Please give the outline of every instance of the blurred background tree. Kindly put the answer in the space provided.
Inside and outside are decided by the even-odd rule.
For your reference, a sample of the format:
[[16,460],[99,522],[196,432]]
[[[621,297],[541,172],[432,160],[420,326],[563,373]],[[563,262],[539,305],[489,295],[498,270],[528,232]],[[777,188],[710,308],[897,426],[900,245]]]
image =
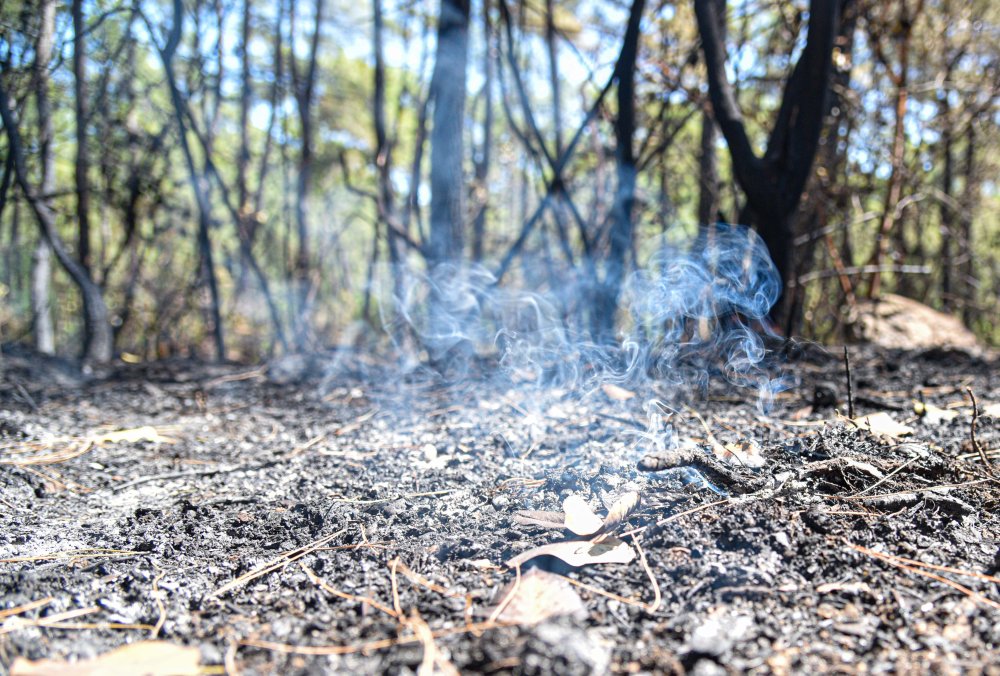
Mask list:
[[821,340],[843,340],[855,306],[885,293],[901,293],[959,317],[986,342],[1000,345],[1000,108],[1000,6],[988,0],[643,1],[468,0],[271,0],[71,0],[8,0],[0,5],[0,87],[4,115],[0,146],[0,319],[3,341],[31,342],[40,350],[101,361],[117,354],[133,360],[179,355],[246,360],[343,343],[361,322],[378,327],[388,318],[373,280],[385,276],[398,294],[406,288],[401,269],[426,270],[457,261],[479,261],[505,284],[581,292],[560,298],[565,321],[599,341],[612,340],[622,283],[656,241],[684,241],[710,221],[745,222],[760,229],[786,280],[781,329]]

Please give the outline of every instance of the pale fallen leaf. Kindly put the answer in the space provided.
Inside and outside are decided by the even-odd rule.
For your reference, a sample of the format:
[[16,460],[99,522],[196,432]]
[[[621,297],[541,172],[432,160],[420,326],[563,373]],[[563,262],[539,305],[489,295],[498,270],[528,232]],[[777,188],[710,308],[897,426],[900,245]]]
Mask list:
[[470,566],[479,570],[499,570],[502,568],[487,559],[475,559],[465,562]]
[[607,383],[607,384],[602,385],[602,390],[609,399],[616,401],[626,401],[632,399],[637,395],[634,392],[614,384]]
[[873,590],[867,583],[854,581],[855,582],[833,582],[820,585],[816,588],[817,593],[826,594],[841,592],[848,594],[859,594],[863,593],[874,594]]
[[1000,403],[993,403],[985,406],[980,409],[980,414],[984,416],[988,416],[993,417],[1000,418]]
[[72,662],[56,659],[45,659],[33,661],[18,657],[11,667],[10,676],[197,676],[200,672],[200,652],[198,648],[181,646],[162,641],[143,641],[122,647],[89,660]]
[[577,540],[553,543],[534,548],[514,557],[506,562],[509,568],[520,566],[534,558],[546,555],[555,557],[574,567],[578,567],[592,564],[606,564],[613,563],[626,564],[632,561],[636,555],[634,549],[623,541],[617,538],[609,538],[597,543]]
[[149,426],[142,427],[105,433],[96,438],[97,443],[110,443],[147,441],[170,444],[176,443],[177,439],[161,435],[155,427]]
[[626,521],[638,506],[640,502],[640,496],[638,492],[633,491],[629,491],[620,496],[611,508],[604,520],[600,529],[601,533],[609,533],[613,531],[621,524]]
[[513,581],[500,593],[501,604],[506,604],[496,618],[502,622],[521,624],[535,624],[556,616],[584,614],[586,610],[584,603],[572,586],[561,576],[533,568],[520,577],[520,581]]
[[892,439],[913,434],[914,430],[909,426],[897,422],[886,412],[879,412],[877,413],[856,418],[851,421],[859,428],[867,430],[877,436],[887,437]]
[[959,415],[958,411],[954,410],[945,409],[919,401],[914,401],[913,406],[914,412],[922,417],[927,424],[934,425],[949,421],[955,418]]
[[531,525],[549,529],[562,529],[566,527],[566,518],[563,512],[532,510],[520,510],[515,513],[513,519],[516,523],[524,525]]
[[603,526],[603,520],[595,514],[584,499],[578,495],[571,495],[564,500],[563,505],[565,516],[565,527],[577,535],[586,536],[596,533]]
[[765,462],[760,445],[754,439],[745,439],[740,441],[728,443],[723,446],[712,446],[720,460],[732,465],[738,465],[753,468],[759,468],[764,466]]

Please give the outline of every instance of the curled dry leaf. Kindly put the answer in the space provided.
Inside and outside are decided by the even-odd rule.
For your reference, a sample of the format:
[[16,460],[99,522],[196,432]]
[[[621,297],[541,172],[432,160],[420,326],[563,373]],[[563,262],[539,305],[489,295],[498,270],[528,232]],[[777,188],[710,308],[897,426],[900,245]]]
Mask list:
[[636,554],[633,548],[623,541],[617,538],[608,538],[600,542],[581,541],[577,540],[553,543],[534,548],[510,559],[505,563],[511,568],[519,566],[537,557],[546,555],[555,557],[574,567],[580,567],[585,565],[617,563],[626,564],[634,560]]
[[851,421],[856,427],[870,431],[874,435],[891,439],[895,439],[903,436],[912,435],[914,430],[907,425],[899,423],[892,418],[888,413],[884,411],[852,419]]
[[581,536],[588,536],[597,532],[602,528],[604,521],[594,513],[585,500],[580,495],[571,495],[564,500],[563,505],[565,516],[565,527],[574,533]]
[[626,401],[635,397],[636,396],[635,392],[624,388],[617,385],[609,383],[602,385],[602,390],[609,399],[616,401]]
[[514,522],[523,525],[537,526],[542,528],[553,529],[562,529],[566,527],[566,517],[563,512],[528,510],[521,510],[516,512],[513,518]]
[[759,468],[764,466],[765,462],[760,445],[754,439],[746,439],[714,447],[717,457],[728,464],[753,468]]
[[615,530],[623,523],[624,523],[640,504],[640,496],[638,492],[630,491],[621,495],[609,511],[599,531],[604,534],[609,534]]
[[55,659],[45,659],[34,661],[18,658],[11,667],[11,676],[131,676],[138,674],[146,676],[198,676],[201,672],[199,667],[200,653],[198,648],[181,646],[162,641],[143,641],[122,647],[89,660],[73,662]]
[[952,420],[958,416],[958,411],[945,409],[933,405],[918,401],[914,401],[913,406],[914,412],[921,416],[927,424],[933,425]]
[[536,569],[532,569],[522,575],[519,581],[512,581],[499,595],[502,604],[506,603],[496,619],[502,622],[521,624],[535,624],[556,616],[584,614],[586,610],[584,603],[572,586],[561,576]]

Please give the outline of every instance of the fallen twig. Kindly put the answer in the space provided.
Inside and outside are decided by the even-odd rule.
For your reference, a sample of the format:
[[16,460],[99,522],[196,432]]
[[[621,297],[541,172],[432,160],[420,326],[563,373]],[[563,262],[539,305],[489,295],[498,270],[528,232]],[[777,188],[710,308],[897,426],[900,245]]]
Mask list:
[[341,591],[333,587],[319,577],[308,567],[303,563],[300,562],[300,567],[313,583],[328,593],[339,598],[367,605],[396,619],[399,619],[397,612],[390,608],[369,597],[364,597]]
[[853,420],[855,417],[855,412],[853,388],[852,381],[850,364],[848,347],[845,345],[843,349],[847,390],[848,408],[848,417]]
[[[405,636],[377,640],[361,644],[332,646],[301,646],[251,639],[244,639],[239,642],[240,646],[254,647],[287,654],[310,655],[315,656],[352,654],[360,652],[366,653],[399,645],[406,645],[420,642],[420,638],[416,636]],[[432,631],[432,636],[436,639],[456,635],[492,630],[517,625],[513,623],[493,622],[487,621],[475,624]]]
[[0,620],[16,615],[19,615],[29,611],[41,608],[46,606],[53,602],[56,598],[50,596],[18,606],[0,611]]
[[241,586],[252,580],[267,574],[285,566],[319,549],[328,542],[346,532],[346,527],[337,532],[327,535],[307,545],[284,553],[276,557],[259,567],[231,581],[208,595],[208,598],[218,597],[233,589]]
[[0,563],[36,562],[40,561],[67,559],[73,560],[80,559],[125,557],[146,554],[145,552],[99,548],[84,548],[86,549],[60,551],[37,555],[0,559]]
[[[856,545],[847,542],[848,547],[896,567],[940,582],[964,594],[974,600],[994,608],[1000,611],[1000,603],[993,600],[957,582],[923,569],[921,567],[930,567],[934,569],[940,569],[931,565],[915,561],[916,566],[903,563],[904,559]],[[968,574],[963,571],[957,574]]]
[[253,465],[243,465],[201,470],[164,473],[142,477],[118,485],[111,488],[112,492],[118,492],[146,483],[157,481],[165,481],[188,478],[198,478],[244,471],[250,472],[269,468],[274,466],[287,458],[282,458]]
[[636,535],[632,535],[632,540],[639,554],[640,562],[641,566],[648,576],[654,592],[654,599],[652,603],[645,606],[646,611],[650,614],[653,615],[660,606],[662,600],[660,587],[652,571],[649,566],[642,548]]
[[977,439],[976,434],[976,430],[979,413],[977,401],[971,387],[965,388],[972,402],[972,416],[970,428],[970,437],[973,450],[977,452],[988,474],[992,475],[992,463],[985,451]]

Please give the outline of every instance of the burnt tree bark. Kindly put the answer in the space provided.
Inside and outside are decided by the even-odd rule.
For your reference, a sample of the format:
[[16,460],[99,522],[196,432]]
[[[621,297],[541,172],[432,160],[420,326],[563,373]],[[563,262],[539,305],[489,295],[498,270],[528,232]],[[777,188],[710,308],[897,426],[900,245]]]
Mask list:
[[[710,226],[718,220],[719,202],[719,181],[718,158],[715,145],[718,137],[718,128],[709,105],[707,101],[701,116],[699,167],[699,187],[698,220],[699,226]],[[721,17],[725,15],[725,0],[710,0],[716,4],[716,10]],[[726,28],[723,20],[718,26],[721,40],[726,41]]]
[[85,37],[86,29],[83,0],[72,0],[71,9],[74,35],[73,46],[74,98],[75,104],[76,130],[75,186],[77,201],[78,237],[77,257],[84,269],[89,273],[91,265],[90,240],[90,195],[89,172],[90,163],[87,139],[87,127],[89,119]]
[[484,82],[483,87],[484,101],[483,140],[474,163],[475,185],[478,197],[476,216],[473,223],[471,259],[478,262],[482,260],[486,226],[486,217],[489,205],[489,189],[487,183],[490,166],[493,137],[494,111],[494,86],[493,77],[494,71],[493,32],[490,11],[491,5],[489,0],[484,0],[482,9],[483,15],[484,50],[483,62]]
[[[811,171],[827,107],[826,100],[831,72],[833,48],[839,24],[840,0],[811,0],[806,44],[785,85],[781,104],[763,157],[757,155],[747,133],[734,91],[725,71],[726,57],[725,40],[722,25],[725,19],[716,0],[695,0],[695,10],[704,54],[713,113],[727,142],[735,177],[746,197],[746,203],[740,218],[756,228],[767,246],[785,287],[794,269],[792,219]],[[772,311],[772,317],[782,317],[786,309],[783,296]]]
[[[35,43],[35,58],[32,71],[36,108],[40,169],[39,196],[48,212],[52,211],[51,196],[55,190],[55,177],[54,154],[52,143],[53,132],[50,93],[49,63],[53,50],[56,5],[54,0],[43,0],[39,7],[40,22]],[[55,352],[55,334],[50,304],[52,268],[51,260],[52,246],[47,237],[42,237],[33,254],[30,289],[35,349],[42,353],[51,354]]]
[[[173,20],[166,45],[162,48],[157,45],[166,76],[179,138],[198,212],[198,232],[197,239],[201,257],[201,264],[210,292],[210,313],[212,320],[212,332],[216,357],[220,361],[225,359],[225,344],[221,313],[221,301],[215,269],[210,231],[211,223],[211,209],[202,176],[196,167],[188,139],[185,115],[186,106],[176,81],[174,59],[183,31],[184,9],[182,0],[173,0]],[[147,21],[147,25],[153,34],[152,25]]]
[[882,283],[881,265],[890,252],[890,236],[899,219],[898,209],[903,188],[904,158],[906,149],[905,122],[909,99],[909,73],[910,55],[914,24],[923,10],[925,0],[918,0],[915,8],[911,11],[906,0],[901,0],[894,28],[897,47],[898,70],[894,70],[885,51],[880,33],[874,33],[871,37],[875,54],[884,67],[895,89],[893,139],[890,160],[891,171],[886,191],[875,250],[870,263],[874,270],[868,292],[869,298],[878,298]]
[[430,182],[431,194],[429,245],[427,249],[428,266],[432,268],[444,262],[460,259],[464,248],[464,236],[463,127],[466,91],[466,69],[468,54],[468,32],[470,16],[470,0],[441,0],[436,55],[430,91],[433,103]]
[[627,256],[631,250],[634,237],[633,211],[636,181],[636,159],[634,145],[636,126],[635,93],[635,72],[639,46],[640,26],[646,0],[633,0],[620,54],[615,69],[617,82],[616,93],[618,109],[614,125],[616,144],[615,154],[617,186],[611,214],[608,255],[605,262],[604,279],[597,285],[592,331],[595,341],[613,342],[618,301],[624,276]]
[[90,278],[86,271],[73,256],[69,254],[58,233],[55,220],[55,215],[45,198],[37,196],[29,181],[25,161],[24,148],[9,97],[0,78],[0,115],[8,140],[8,152],[14,168],[15,179],[36,217],[42,238],[80,291],[83,303],[85,334],[83,359],[85,364],[110,361],[113,345],[113,333],[109,322],[107,309],[100,289]]
[[[310,272],[311,247],[308,218],[308,198],[313,178],[315,149],[314,144],[315,131],[312,110],[315,95],[318,49],[325,6],[325,0],[316,0],[314,7],[314,25],[305,73],[301,72],[294,54],[290,60],[290,68],[299,117],[301,136],[297,185],[297,203],[295,209],[298,246],[293,267],[293,283],[297,307],[295,316],[294,337],[295,346],[301,350],[305,348],[308,338],[312,283]],[[292,2],[290,16],[294,34],[295,12],[295,3]]]

